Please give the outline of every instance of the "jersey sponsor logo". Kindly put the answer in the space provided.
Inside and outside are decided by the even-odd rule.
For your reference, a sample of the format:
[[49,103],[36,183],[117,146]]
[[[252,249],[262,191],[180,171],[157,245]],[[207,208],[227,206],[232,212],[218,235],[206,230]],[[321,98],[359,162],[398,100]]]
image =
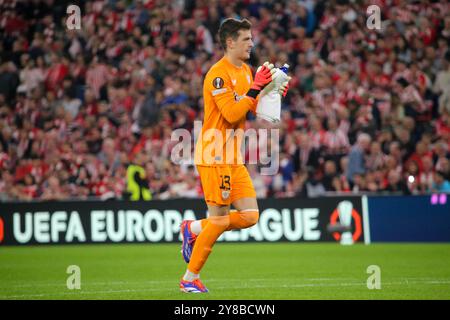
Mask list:
[[251,83],[250,75],[247,75],[246,77],[249,84]]
[[235,91],[234,93],[234,98],[236,102],[238,102],[243,98],[245,97],[243,96],[238,95]]
[[217,89],[212,91],[212,95],[215,96],[219,94],[224,93],[227,91],[227,88],[220,88],[222,89]]
[[231,80],[234,87],[236,84],[236,79],[233,79]]
[[215,77],[212,83],[215,88],[218,89],[222,88],[224,84],[224,80],[220,77],[216,77],[216,79]]

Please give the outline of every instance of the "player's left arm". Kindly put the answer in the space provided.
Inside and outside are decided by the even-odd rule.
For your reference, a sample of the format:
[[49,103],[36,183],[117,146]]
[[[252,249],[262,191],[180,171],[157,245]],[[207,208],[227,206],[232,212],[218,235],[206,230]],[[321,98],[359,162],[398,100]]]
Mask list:
[[213,98],[219,110],[224,118],[231,123],[235,123],[243,118],[249,110],[256,109],[258,95],[265,86],[272,81],[272,74],[274,73],[273,64],[265,63],[260,67],[259,67],[255,75],[255,80],[251,83],[251,87],[243,98],[237,102],[234,100],[234,96],[231,92],[231,86],[229,83],[228,79],[224,79],[217,77],[213,72],[206,77],[205,80],[206,85],[209,86],[211,82],[209,78],[218,79],[219,82],[224,80],[224,88],[220,87],[212,91]]

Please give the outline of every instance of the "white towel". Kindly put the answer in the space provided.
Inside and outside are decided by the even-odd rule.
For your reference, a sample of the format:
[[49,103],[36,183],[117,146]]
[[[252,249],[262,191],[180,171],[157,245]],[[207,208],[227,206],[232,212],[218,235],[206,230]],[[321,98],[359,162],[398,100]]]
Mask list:
[[256,112],[257,117],[273,123],[279,122],[281,118],[281,100],[278,92],[273,93],[271,92],[261,97],[260,98],[257,105]]
[[260,98],[257,105],[256,112],[257,117],[273,123],[278,123],[281,119],[281,96],[278,91],[280,87],[288,78],[288,77],[284,72],[279,69],[278,68],[273,76],[273,81],[269,84],[262,90],[260,94]]

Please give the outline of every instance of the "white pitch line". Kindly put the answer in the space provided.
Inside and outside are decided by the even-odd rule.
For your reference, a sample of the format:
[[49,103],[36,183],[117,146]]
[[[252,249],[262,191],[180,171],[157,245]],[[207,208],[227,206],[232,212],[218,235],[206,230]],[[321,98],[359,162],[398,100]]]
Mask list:
[[[126,293],[133,292],[150,292],[154,291],[167,292],[168,290],[172,291],[172,289],[167,289],[148,288],[144,289],[134,289],[112,290],[86,291],[67,292],[55,293],[32,294],[0,296],[0,299],[32,298],[33,297],[46,297],[66,295],[81,296],[96,294]],[[361,286],[366,287],[366,282],[345,282],[341,283],[315,284],[313,283],[282,285],[280,287],[289,289],[290,288],[315,287],[338,287]],[[450,280],[441,281],[437,280],[430,280],[428,281],[413,281],[408,282],[408,285],[419,284],[429,284],[433,285],[450,284]],[[274,286],[265,284],[266,285],[258,285],[246,286],[245,288],[249,289],[274,288]],[[221,286],[219,287],[215,287],[216,290],[227,289],[242,289],[242,286],[236,286],[232,287],[228,286]],[[401,285],[405,283],[402,281],[398,281],[394,282],[383,282],[382,285]]]
[[[177,283],[179,280],[149,280],[147,281],[114,281],[92,282],[84,282],[84,285],[90,286],[105,285],[131,285],[164,284]],[[43,287],[51,287],[66,286],[66,282],[40,283],[35,283],[31,282],[26,284],[13,284],[11,288],[25,288],[32,287],[30,288]],[[248,279],[244,281],[247,282],[291,282],[293,279]],[[353,280],[353,278],[306,278],[301,281],[325,281],[348,280]],[[236,282],[243,283],[242,279],[207,279],[208,282]]]

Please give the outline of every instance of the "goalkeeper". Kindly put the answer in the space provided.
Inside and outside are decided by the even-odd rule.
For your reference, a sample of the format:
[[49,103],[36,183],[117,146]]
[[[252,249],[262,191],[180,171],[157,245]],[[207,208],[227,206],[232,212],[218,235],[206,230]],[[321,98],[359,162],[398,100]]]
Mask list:
[[[186,272],[180,282],[180,290],[184,292],[199,293],[209,292],[200,280],[199,275],[216,241],[224,231],[247,228],[256,224],[260,216],[254,188],[248,172],[239,153],[242,137],[231,133],[229,129],[244,129],[247,111],[255,112],[259,94],[263,88],[272,81],[272,75],[275,71],[274,66],[266,62],[257,70],[254,80],[249,66],[244,62],[249,59],[253,44],[251,33],[251,23],[245,19],[240,21],[231,18],[224,20],[219,29],[220,42],[225,52],[224,57],[211,67],[204,80],[203,90],[204,100],[204,120],[201,134],[197,142],[195,154],[195,161],[200,177],[209,214],[207,219],[192,221],[183,221],[181,226],[183,259],[188,263]],[[284,97],[288,89],[288,80],[279,87],[280,92]],[[237,210],[230,212],[230,204]]]

